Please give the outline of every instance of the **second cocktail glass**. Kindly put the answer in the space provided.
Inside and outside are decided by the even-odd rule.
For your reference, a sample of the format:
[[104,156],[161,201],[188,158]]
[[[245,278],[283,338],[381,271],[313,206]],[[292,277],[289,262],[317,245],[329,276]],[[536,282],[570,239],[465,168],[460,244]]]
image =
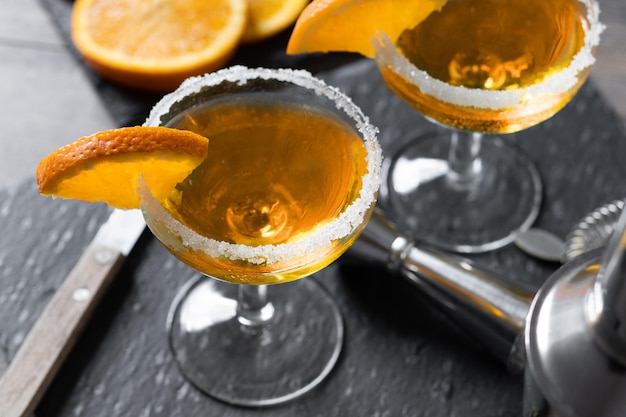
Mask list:
[[146,123],[191,130],[210,138],[208,157],[165,201],[157,201],[145,185],[141,185],[142,209],[149,228],[172,254],[204,275],[185,285],[172,306],[168,320],[170,344],[182,374],[195,386],[212,397],[232,404],[254,406],[278,404],[308,392],[327,376],[338,358],[343,338],[343,325],[339,310],[329,295],[311,279],[298,280],[327,266],[349,248],[364,228],[374,207],[380,180],[381,151],[377,141],[377,130],[349,98],[305,71],[231,68],[188,80],[176,91],[164,97],[153,109]]
[[[455,129],[450,133],[418,138],[389,154],[385,167],[386,179],[381,190],[386,209],[401,229],[413,234],[416,238],[445,249],[465,253],[481,252],[498,248],[511,242],[534,222],[540,207],[542,186],[537,169],[520,151],[499,138],[483,138],[483,134],[517,132],[546,120],[568,103],[585,81],[594,60],[593,54],[603,27],[598,20],[599,9],[594,0],[443,0],[417,25],[404,31],[393,41],[383,32],[375,38],[376,60],[383,78],[392,91],[433,122]],[[415,7],[428,7],[431,2],[415,1]]]

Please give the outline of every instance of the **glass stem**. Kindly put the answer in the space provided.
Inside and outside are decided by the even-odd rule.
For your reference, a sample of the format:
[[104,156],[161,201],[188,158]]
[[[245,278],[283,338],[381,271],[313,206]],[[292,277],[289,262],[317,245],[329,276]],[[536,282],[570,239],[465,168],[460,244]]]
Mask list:
[[253,327],[258,327],[263,325],[270,321],[274,315],[274,306],[267,298],[268,285],[239,285],[238,290],[237,316],[240,323],[246,326]]
[[452,132],[451,142],[448,160],[449,166],[448,178],[452,184],[460,188],[465,189],[472,187],[479,180],[482,170],[481,158],[479,157],[483,135],[481,133],[456,130]]

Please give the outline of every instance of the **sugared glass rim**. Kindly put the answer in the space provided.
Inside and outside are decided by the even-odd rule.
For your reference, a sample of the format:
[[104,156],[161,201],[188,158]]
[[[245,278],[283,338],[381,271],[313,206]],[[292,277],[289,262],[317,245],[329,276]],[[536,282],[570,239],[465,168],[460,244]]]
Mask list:
[[333,241],[348,237],[364,222],[367,214],[376,201],[377,193],[381,180],[382,151],[377,139],[378,129],[370,123],[369,119],[353,101],[338,89],[328,85],[307,71],[288,69],[247,68],[243,66],[235,66],[207,74],[187,79],[178,89],[162,98],[151,111],[144,125],[151,126],[161,126],[161,116],[168,113],[171,107],[183,97],[199,92],[203,87],[220,85],[223,81],[243,84],[254,79],[279,80],[312,90],[317,94],[326,97],[335,103],[336,107],[352,119],[361,135],[367,152],[367,171],[362,178],[362,187],[356,200],[347,207],[332,222],[322,225],[298,241],[274,245],[249,246],[242,244],[234,244],[208,238],[197,233],[171,216],[167,211],[151,194],[144,181],[140,186],[139,192],[142,197],[142,204],[155,220],[162,223],[170,231],[181,238],[183,245],[196,252],[203,252],[212,257],[226,257],[232,260],[241,260],[257,264],[269,264],[285,261],[299,255],[321,249],[330,245]]
[[425,71],[419,69],[399,53],[391,39],[384,32],[378,32],[372,41],[375,49],[375,58],[380,65],[391,67],[398,74],[418,87],[424,93],[434,97],[444,102],[456,105],[495,110],[504,109],[521,103],[526,95],[557,94],[568,91],[576,85],[578,73],[591,66],[595,62],[594,49],[600,42],[600,36],[606,26],[599,21],[600,8],[598,3],[594,0],[579,0],[587,8],[586,21],[583,20],[584,42],[582,47],[571,60],[570,65],[557,73],[551,75],[539,83],[515,90],[492,90],[472,89],[462,86],[454,86],[432,77]]

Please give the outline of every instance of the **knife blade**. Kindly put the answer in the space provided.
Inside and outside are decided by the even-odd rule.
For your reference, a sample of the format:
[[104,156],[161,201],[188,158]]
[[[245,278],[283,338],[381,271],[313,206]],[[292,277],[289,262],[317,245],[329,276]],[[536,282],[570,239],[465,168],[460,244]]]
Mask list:
[[0,417],[25,417],[30,415],[38,404],[91,317],[98,303],[142,233],[145,229],[145,223],[140,210],[114,210],[108,219],[100,228],[78,261],[49,302],[31,329],[0,380]]

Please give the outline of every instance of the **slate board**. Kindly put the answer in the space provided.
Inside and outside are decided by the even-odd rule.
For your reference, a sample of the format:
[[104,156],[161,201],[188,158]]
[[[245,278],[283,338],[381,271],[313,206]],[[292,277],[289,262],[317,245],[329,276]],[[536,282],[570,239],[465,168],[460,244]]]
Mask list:
[[[177,290],[194,274],[173,258],[149,234],[145,234],[36,414],[40,416],[143,416],[147,415],[184,416],[243,416],[261,414],[277,416],[367,416],[519,416],[522,392],[520,376],[510,376],[503,367],[440,313],[408,288],[404,282],[382,271],[355,267],[340,260],[314,277],[328,289],[340,304],[347,328],[347,339],[337,368],[319,388],[297,401],[264,411],[227,406],[197,393],[179,374],[168,350],[165,332],[166,312]],[[0,256],[0,344],[12,358],[23,337],[108,213],[107,206],[39,197],[32,181],[27,182],[0,193],[0,229],[3,235]],[[548,122],[507,138],[524,149],[537,164],[544,180],[546,198],[537,224],[564,237],[570,226],[590,209],[626,194],[625,168],[621,161],[626,155],[624,136],[615,117],[588,83],[570,105]],[[387,91],[371,61],[360,60],[319,75],[350,94],[380,128],[384,148],[411,132],[433,128]],[[525,282],[540,285],[557,266],[530,259],[511,245],[499,251],[474,257],[478,263],[512,274]]]
[[[88,328],[37,411],[36,416],[204,416],[422,416],[505,417],[521,415],[522,377],[511,375],[480,346],[398,278],[378,269],[358,267],[340,260],[312,278],[326,287],[340,304],[346,327],[346,341],[337,367],[323,384],[306,396],[285,405],[262,410],[228,406],[199,394],[180,376],[168,350],[165,329],[166,314],[176,292],[193,274],[146,232],[101,305]],[[12,359],[26,333],[109,212],[107,206],[39,197],[32,180],[0,192],[0,347]],[[626,140],[618,120],[589,82],[562,112],[545,123],[505,139],[521,149],[536,163],[544,181],[544,203],[536,224],[563,237],[577,220],[593,208],[626,195]],[[284,35],[256,48],[267,48],[268,54],[259,49],[240,51],[234,62],[256,65],[306,67],[353,97],[381,130],[380,139],[384,150],[399,144],[412,134],[433,130],[433,126],[390,93],[384,85],[373,62],[348,55],[317,56],[295,59],[281,55],[273,45],[284,41]],[[495,252],[473,256],[476,261],[538,287],[558,266],[530,259],[512,245]],[[139,122],[158,97],[123,90],[94,77],[94,84],[121,126]],[[66,20],[71,2],[64,0],[42,0],[62,28],[68,28]]]

